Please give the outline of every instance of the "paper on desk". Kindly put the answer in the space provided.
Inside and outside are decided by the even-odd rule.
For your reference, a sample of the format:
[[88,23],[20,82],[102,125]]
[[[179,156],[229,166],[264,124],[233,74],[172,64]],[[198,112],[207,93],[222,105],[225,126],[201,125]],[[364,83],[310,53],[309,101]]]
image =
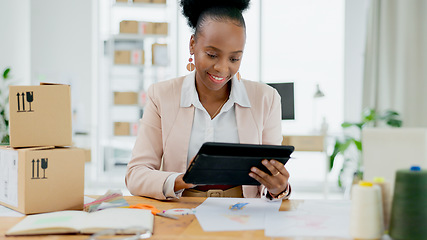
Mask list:
[[26,215],[21,213],[20,213],[11,209],[0,205],[0,217],[21,217]]
[[265,224],[265,235],[269,237],[334,237],[351,238],[349,233],[351,201],[333,200],[309,200],[299,205],[297,210],[293,211],[286,211],[267,214]]
[[276,202],[270,202],[257,198],[215,198],[211,197],[206,199],[201,205],[196,208],[196,212],[195,214],[200,224],[204,231],[231,231],[264,229],[264,219],[266,213],[278,212],[282,201]]
[[349,200],[305,200],[304,202],[300,204],[296,210],[298,211],[302,211],[312,213],[316,213],[337,214],[350,214],[351,206],[351,201]]

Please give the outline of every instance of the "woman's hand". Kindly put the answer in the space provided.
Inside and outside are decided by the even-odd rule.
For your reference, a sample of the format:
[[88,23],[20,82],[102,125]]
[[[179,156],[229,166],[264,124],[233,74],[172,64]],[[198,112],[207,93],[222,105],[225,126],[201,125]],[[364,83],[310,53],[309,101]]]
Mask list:
[[[182,189],[186,189],[195,187],[196,185],[186,183],[183,179],[184,174],[180,174],[175,180],[175,182],[174,191],[176,192]],[[189,165],[189,167],[195,158],[195,155],[190,161]]]
[[195,185],[191,184],[185,183],[183,179],[184,174],[179,175],[175,180],[175,182],[174,191],[176,192],[183,189],[186,189],[195,187]]
[[252,167],[249,176],[255,179],[266,187],[272,196],[276,196],[286,190],[288,184],[289,174],[285,167],[281,162],[274,160],[270,160],[263,159],[262,163],[271,173],[272,175],[266,173],[255,167]]

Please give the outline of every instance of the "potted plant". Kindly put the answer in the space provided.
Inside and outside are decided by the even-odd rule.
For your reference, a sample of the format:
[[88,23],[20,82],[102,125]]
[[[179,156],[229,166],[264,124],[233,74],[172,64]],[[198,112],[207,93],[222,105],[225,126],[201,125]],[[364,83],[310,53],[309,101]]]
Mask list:
[[3,79],[0,84],[0,138],[1,142],[0,144],[4,145],[8,145],[9,143],[9,91],[8,87],[12,81],[10,77],[10,68],[6,68],[3,72],[2,77]]
[[381,124],[392,127],[402,127],[402,121],[400,115],[396,111],[388,110],[381,114],[377,113],[376,109],[365,109],[362,114],[362,120],[359,122],[345,122],[340,125],[344,128],[344,136],[335,139],[334,148],[332,153],[329,157],[330,167],[329,165],[331,171],[339,154],[344,158],[343,164],[338,175],[338,186],[341,188],[345,188],[355,181],[363,179],[362,151],[361,132],[364,127],[375,127]]

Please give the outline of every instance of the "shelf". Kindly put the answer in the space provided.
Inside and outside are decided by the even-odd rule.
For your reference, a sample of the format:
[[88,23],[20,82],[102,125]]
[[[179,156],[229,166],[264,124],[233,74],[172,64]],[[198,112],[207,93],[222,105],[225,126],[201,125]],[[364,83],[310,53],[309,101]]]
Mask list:
[[143,68],[147,67],[143,64],[113,64],[113,67],[120,67],[131,68],[135,68],[135,67],[139,68]]
[[122,67],[127,69],[132,68],[139,68],[143,69],[147,68],[155,70],[161,69],[162,71],[165,68],[171,67],[169,65],[167,66],[155,65],[143,64],[145,65],[139,64],[114,64],[111,66],[119,68]]
[[[106,17],[101,19],[108,26],[105,31],[100,33],[100,39],[103,43],[104,51],[102,57],[103,62],[101,71],[103,75],[102,79],[99,83],[101,91],[99,99],[99,110],[101,122],[98,127],[99,135],[97,142],[99,157],[97,174],[101,176],[107,176],[111,173],[122,172],[126,164],[131,158],[131,153],[136,141],[136,125],[143,115],[144,105],[146,101],[146,92],[150,84],[157,82],[161,79],[165,79],[175,67],[171,61],[176,59],[171,54],[171,47],[176,41],[176,36],[171,36],[173,32],[168,29],[176,18],[175,14],[177,10],[175,4],[163,3],[134,3],[130,0],[126,2],[110,2],[105,10]],[[137,93],[137,99],[132,93],[131,100],[122,98],[121,103],[133,103],[131,104],[115,104],[118,91],[123,93],[130,92]],[[134,56],[131,51],[145,51],[139,56]],[[166,55],[168,65],[162,66],[166,61],[154,61],[158,65],[153,65],[153,60],[166,60]],[[149,33],[163,33],[161,34],[140,34],[138,30]],[[120,26],[123,21],[130,21],[129,25]],[[135,29],[135,20],[138,24],[138,29]],[[153,56],[153,51],[158,54]],[[125,33],[120,33],[120,29]]]
[[133,3],[129,2],[127,3],[117,2],[113,4],[113,7],[120,8],[156,8],[165,9],[167,6],[167,4],[163,3]]
[[138,41],[142,41],[149,38],[150,39],[157,39],[162,38],[166,38],[169,36],[162,34],[128,34],[123,33],[119,34],[116,34],[112,35],[112,39],[115,40],[125,40],[130,41],[128,40]]

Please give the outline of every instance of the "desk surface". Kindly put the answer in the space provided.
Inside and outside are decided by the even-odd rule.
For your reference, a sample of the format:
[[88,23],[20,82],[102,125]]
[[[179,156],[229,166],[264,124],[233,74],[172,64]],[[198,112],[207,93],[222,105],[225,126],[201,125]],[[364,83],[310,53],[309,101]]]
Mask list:
[[[217,239],[221,240],[242,239],[282,239],[317,240],[326,239],[330,240],[331,238],[272,238],[264,236],[264,230],[240,231],[214,232],[204,232],[194,215],[180,216],[179,221],[161,217],[155,217],[153,236],[149,239],[199,239],[204,240]],[[164,201],[155,200],[147,198],[132,196],[125,196],[125,198],[129,204],[145,203],[154,205],[160,210],[165,210],[175,208],[194,208],[201,204],[206,198],[184,197],[178,200]],[[19,222],[22,218],[14,217],[0,217],[0,239],[20,240],[24,239],[39,240],[60,240],[64,239],[68,240],[75,239],[87,239],[88,235],[61,235],[41,236],[19,237],[5,237],[5,232],[14,225]],[[300,200],[287,200],[282,202],[280,209],[280,211],[285,211],[296,208],[302,201]],[[336,240],[341,238],[332,238]]]

